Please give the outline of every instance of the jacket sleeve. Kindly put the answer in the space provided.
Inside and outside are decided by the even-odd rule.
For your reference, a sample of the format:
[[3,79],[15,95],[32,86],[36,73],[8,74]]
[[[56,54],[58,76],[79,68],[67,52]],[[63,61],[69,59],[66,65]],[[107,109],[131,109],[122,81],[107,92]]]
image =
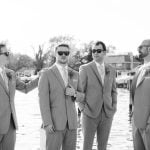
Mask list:
[[112,94],[112,101],[114,109],[118,108],[117,107],[117,94],[116,81],[116,70],[114,70],[113,78],[112,89],[111,96]]
[[38,76],[37,78],[32,80],[27,83],[26,83],[22,81],[18,78],[16,78],[16,89],[24,93],[27,93],[34,89],[38,86],[38,82],[39,78]]
[[50,105],[50,84],[49,84],[47,75],[46,71],[44,72],[42,72],[39,80],[38,89],[39,102],[41,115],[43,123],[44,126],[51,125],[53,125],[51,114]]
[[76,95],[76,102],[84,102],[85,97],[85,93],[84,95],[83,90],[81,80],[79,76],[79,73],[78,75],[78,81]]
[[133,78],[132,81],[130,91],[130,95],[132,106],[134,105],[134,97],[136,86],[136,82],[138,75],[137,73]]
[[86,99],[85,94],[87,81],[87,77],[85,68],[82,66],[79,68],[79,79],[81,83],[80,82],[82,89],[82,93],[84,93],[84,100],[83,101],[78,103],[78,104],[80,111],[83,111],[84,108],[86,103]]

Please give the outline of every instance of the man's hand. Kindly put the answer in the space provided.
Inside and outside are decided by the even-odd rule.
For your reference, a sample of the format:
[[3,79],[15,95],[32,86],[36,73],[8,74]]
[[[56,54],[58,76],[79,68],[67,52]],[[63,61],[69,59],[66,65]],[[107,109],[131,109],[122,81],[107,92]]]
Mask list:
[[72,96],[74,96],[76,92],[74,88],[70,85],[68,86],[67,86],[65,91],[65,95]]
[[50,133],[54,133],[55,131],[55,127],[54,129],[53,125],[49,125],[45,127],[45,130],[49,132]]

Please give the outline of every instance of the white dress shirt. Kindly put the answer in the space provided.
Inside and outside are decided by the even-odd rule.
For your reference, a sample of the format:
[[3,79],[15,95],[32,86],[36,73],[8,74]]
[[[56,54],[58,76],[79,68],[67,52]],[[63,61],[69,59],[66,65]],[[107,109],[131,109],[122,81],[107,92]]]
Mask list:
[[66,87],[68,84],[68,65],[64,66],[57,63],[56,64],[56,65],[61,75],[65,85]]
[[103,85],[104,83],[105,71],[105,67],[104,62],[101,64],[100,64],[95,61],[97,68],[102,80]]

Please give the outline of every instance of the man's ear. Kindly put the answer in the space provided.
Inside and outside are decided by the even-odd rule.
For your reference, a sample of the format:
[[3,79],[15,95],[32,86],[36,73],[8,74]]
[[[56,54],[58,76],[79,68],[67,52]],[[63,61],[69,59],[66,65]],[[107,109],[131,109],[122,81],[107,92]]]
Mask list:
[[150,55],[150,47],[148,47],[148,51]]

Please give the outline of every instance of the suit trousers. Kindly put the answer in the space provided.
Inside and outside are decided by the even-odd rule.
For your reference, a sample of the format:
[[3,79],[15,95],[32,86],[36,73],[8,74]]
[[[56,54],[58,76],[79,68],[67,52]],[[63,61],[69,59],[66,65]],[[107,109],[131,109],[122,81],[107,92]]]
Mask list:
[[10,126],[8,132],[5,134],[0,134],[0,150],[14,150],[15,149],[16,135],[16,130],[14,126],[14,123],[12,118],[11,116],[10,122]]
[[108,140],[109,136],[109,135],[111,128],[113,117],[108,118],[105,113],[103,108],[100,114],[99,114],[97,118],[92,118],[83,113],[82,116],[82,124],[84,140],[83,143],[83,150],[92,150],[93,143],[95,135],[96,131],[97,133],[97,138],[98,146],[97,144],[98,150],[106,150]]
[[70,130],[67,125],[66,128],[64,130],[60,131],[56,130],[54,133],[50,133],[46,131],[46,150],[61,150],[59,149],[64,150],[75,150],[76,148],[76,143],[77,131],[76,129]]
[[133,119],[132,120],[133,134],[133,138],[134,150],[150,150],[150,133],[148,130],[147,133],[145,129],[140,129],[135,126]]

